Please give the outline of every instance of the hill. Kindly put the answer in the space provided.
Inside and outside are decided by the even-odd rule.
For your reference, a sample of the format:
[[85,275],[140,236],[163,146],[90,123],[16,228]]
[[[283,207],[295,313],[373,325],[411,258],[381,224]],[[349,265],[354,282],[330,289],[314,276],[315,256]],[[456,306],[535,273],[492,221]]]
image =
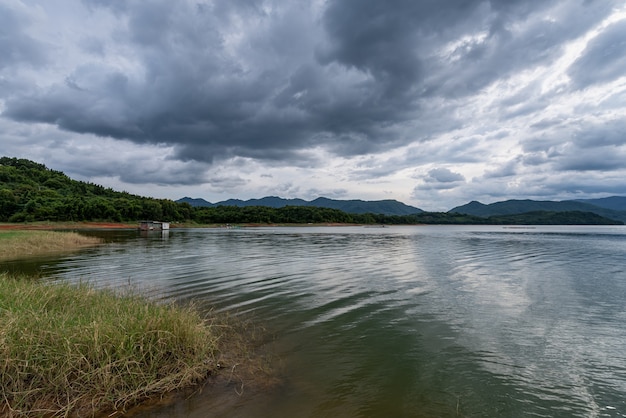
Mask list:
[[231,199],[215,203],[211,203],[203,199],[195,199],[187,197],[177,200],[177,202],[185,202],[196,207],[234,206],[239,207],[260,206],[276,208],[280,208],[288,206],[297,206],[314,207],[336,209],[347,213],[356,214],[365,214],[367,213],[389,215],[408,215],[424,212],[421,209],[407,205],[401,202],[394,200],[364,201],[365,200],[337,200],[321,197],[311,201],[306,201],[302,199],[285,199],[273,196],[256,199],[245,200]]
[[212,203],[201,198],[197,198],[183,197],[175,202],[185,202],[195,207],[206,207],[229,206],[243,207],[254,206],[260,206],[278,208],[288,206],[309,206],[309,202],[301,199],[285,199],[273,196],[271,196],[258,199],[243,200],[237,199],[230,199],[216,203]]
[[475,201],[451,209],[448,213],[458,213],[484,217],[512,215],[516,215],[529,212],[589,212],[609,219],[626,222],[626,211],[614,210],[592,204],[585,202],[571,200],[563,201],[546,201],[524,200],[508,200],[489,204],[485,204]]
[[573,201],[575,201],[594,205],[600,207],[612,210],[621,211],[626,211],[626,197],[620,196],[613,196],[609,197],[596,199],[578,199]]
[[518,214],[493,216],[487,218],[490,223],[498,225],[623,225],[624,222],[617,220],[613,220],[596,214],[591,212],[569,211],[548,212],[546,211],[535,211]]
[[61,172],[49,169],[44,165],[24,159],[0,157],[0,222],[65,221],[135,221],[141,219],[165,219],[173,221],[179,221],[191,218],[191,206],[182,204],[178,204],[170,200],[149,198],[116,191],[96,184],[73,180]]

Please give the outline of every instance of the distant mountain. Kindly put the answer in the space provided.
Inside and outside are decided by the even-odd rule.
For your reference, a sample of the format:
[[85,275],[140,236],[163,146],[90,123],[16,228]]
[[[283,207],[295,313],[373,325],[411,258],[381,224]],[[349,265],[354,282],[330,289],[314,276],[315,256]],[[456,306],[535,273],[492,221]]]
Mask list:
[[280,208],[286,206],[310,206],[307,201],[300,199],[285,199],[278,197],[274,196],[270,196],[257,199],[252,199],[245,201],[237,199],[231,199],[224,201],[216,203],[215,206],[236,206],[240,207],[253,206],[262,206],[276,208]]
[[424,212],[421,209],[407,205],[401,202],[394,200],[365,201],[361,200],[336,200],[320,197],[308,203],[308,206],[322,207],[336,209],[349,213],[361,214],[368,213],[391,215],[409,215]]
[[596,199],[577,199],[574,201],[590,204],[604,208],[619,211],[626,211],[626,197],[622,196],[613,196],[609,197]]
[[495,216],[489,217],[490,223],[496,224],[519,225],[624,225],[624,222],[607,218],[591,212],[569,211],[548,212],[542,211],[534,211],[520,214]]
[[[584,212],[590,212],[611,219],[626,222],[626,211],[622,210],[615,210],[584,202],[571,200],[567,201],[546,201],[524,200],[508,200],[485,205],[476,201],[451,209],[448,213],[458,213],[484,217],[511,215],[515,215],[530,212],[542,211],[557,212],[569,212],[573,211]],[[610,204],[615,203],[611,199]]]
[[175,202],[180,203],[187,203],[194,207],[214,206],[213,205],[213,204],[201,198],[196,198],[184,197],[178,200]]
[[196,198],[184,197],[176,201],[179,203],[188,203],[192,206],[199,207],[231,206],[243,207],[250,206],[262,206],[276,208],[287,206],[310,206],[308,202],[301,199],[285,199],[273,196],[257,199],[251,199],[246,201],[238,199],[230,199],[214,203],[209,202],[201,198]]
[[256,199],[244,200],[234,199],[213,203],[200,198],[195,199],[187,197],[177,200],[177,202],[186,202],[193,206],[235,206],[239,207],[254,206],[263,206],[275,208],[280,208],[286,206],[304,206],[328,208],[341,210],[347,213],[360,214],[368,213],[390,215],[409,215],[424,212],[421,209],[407,205],[401,202],[394,200],[364,201],[362,200],[337,200],[321,197],[311,201],[306,201],[302,199],[285,199],[273,196]]

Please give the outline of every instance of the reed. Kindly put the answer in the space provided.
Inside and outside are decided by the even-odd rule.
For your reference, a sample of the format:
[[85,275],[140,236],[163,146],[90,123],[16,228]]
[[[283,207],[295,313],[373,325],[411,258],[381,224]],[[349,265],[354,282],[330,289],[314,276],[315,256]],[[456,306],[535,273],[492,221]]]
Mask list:
[[192,385],[202,381],[217,367],[218,337],[213,325],[191,307],[183,307],[172,304],[158,304],[133,294],[120,294],[110,290],[96,290],[88,285],[50,284],[24,277],[12,277],[0,272],[0,392],[0,416],[91,416],[101,412],[123,410],[148,398]]
[[97,245],[103,241],[100,238],[87,236],[74,232],[40,231],[18,230],[20,231],[11,230],[9,231],[0,231],[0,260],[16,259],[21,258],[53,254],[75,250]]

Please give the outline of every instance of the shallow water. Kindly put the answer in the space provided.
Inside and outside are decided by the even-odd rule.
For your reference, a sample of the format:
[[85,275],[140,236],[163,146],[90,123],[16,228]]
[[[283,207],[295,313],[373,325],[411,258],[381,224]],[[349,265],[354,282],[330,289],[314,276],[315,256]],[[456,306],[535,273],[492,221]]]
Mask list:
[[143,417],[409,417],[626,416],[626,227],[553,227],[421,226],[380,228],[328,227],[226,229],[175,229],[166,234],[143,236],[134,231],[107,231],[108,245],[60,259],[39,260],[28,267],[13,262],[12,268],[36,268],[52,278],[75,281],[88,280],[99,286],[136,286],[156,298],[199,301],[200,306],[250,315],[269,330],[274,361],[282,384],[266,389],[235,385],[206,390],[171,406],[142,413]]

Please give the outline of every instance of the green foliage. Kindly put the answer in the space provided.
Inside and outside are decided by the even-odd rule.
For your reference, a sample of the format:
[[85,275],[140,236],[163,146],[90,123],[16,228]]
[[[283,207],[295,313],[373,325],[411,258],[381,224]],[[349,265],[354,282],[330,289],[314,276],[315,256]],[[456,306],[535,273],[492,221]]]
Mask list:
[[[476,201],[451,209],[449,212],[460,213],[483,217],[494,217],[525,214],[532,213],[540,220],[542,216],[537,216],[538,213],[568,212],[566,222],[571,222],[570,216],[576,218],[573,212],[594,213],[602,217],[624,222],[626,222],[626,211],[620,209],[626,200],[625,197],[614,196],[610,198],[581,201],[547,201],[523,200],[509,200],[493,203],[487,205]],[[605,206],[596,205],[591,203],[598,203]],[[584,218],[579,221],[587,222]],[[508,219],[514,220],[517,218],[513,217]]]
[[191,220],[192,214],[189,205],[176,203],[170,200],[148,198],[115,191],[96,184],[72,180],[63,173],[48,169],[44,165],[23,159],[4,157],[0,159],[0,222],[65,221],[136,221],[142,219],[162,219],[175,222]]
[[559,212],[537,211],[513,215],[493,216],[488,219],[495,224],[535,225],[623,225],[623,222],[606,218],[591,212],[573,211]]
[[279,208],[274,208],[262,206],[248,206],[244,207],[230,206],[219,206],[215,207],[201,207],[195,208],[195,213],[194,220],[200,223],[209,224],[240,223],[270,224],[277,223],[355,223],[354,216],[336,209],[302,206],[287,206]]

